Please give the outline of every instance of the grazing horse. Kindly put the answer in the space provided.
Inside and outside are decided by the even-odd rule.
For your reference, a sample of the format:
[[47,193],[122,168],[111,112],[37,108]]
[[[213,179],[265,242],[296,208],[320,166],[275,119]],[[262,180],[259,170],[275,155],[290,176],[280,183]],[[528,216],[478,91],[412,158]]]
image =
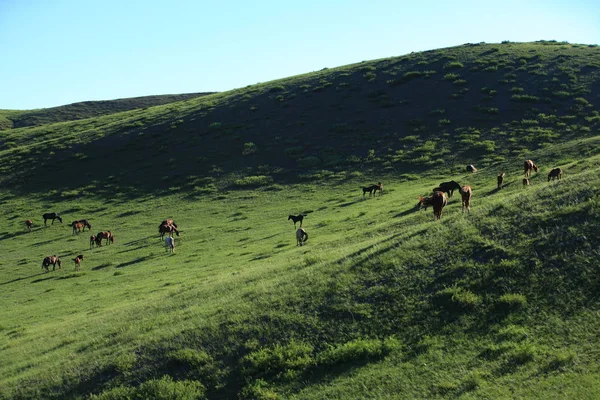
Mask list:
[[302,228],[298,228],[296,232],[297,246],[302,246],[308,239],[308,235],[306,231]]
[[62,263],[60,259],[55,255],[52,256],[49,256],[45,257],[42,263],[42,269],[45,269],[47,273],[48,271],[49,273],[49,265],[52,264],[53,266],[53,271],[55,270],[56,266],[57,263],[60,270],[62,266]]
[[468,213],[470,213],[470,206],[472,195],[472,191],[471,187],[466,185],[467,186],[463,186],[460,190],[460,192],[462,199],[462,212],[464,213],[466,207]]
[[530,184],[530,179],[526,178],[522,178],[524,179],[522,180],[523,186],[529,186]]
[[105,232],[100,232],[96,234],[95,243],[98,248],[102,245],[102,239],[106,239],[106,244],[114,243],[114,235],[110,232],[112,231],[103,231]]
[[380,197],[382,194],[383,186],[381,182],[378,182],[378,184],[365,187],[362,187],[363,195],[364,198],[367,192],[371,195],[369,196],[374,195],[378,192],[380,193]]
[[51,219],[53,224],[55,219],[58,219],[60,223],[62,223],[62,219],[58,214],[53,212],[54,213],[47,213],[43,214],[44,222],[45,226],[47,221],[47,220]]
[[95,235],[91,235],[90,238],[90,249],[92,249],[96,241],[96,237]]
[[77,221],[71,225],[73,230],[73,233],[71,234],[77,234],[83,230],[81,229],[85,226],[80,222]]
[[73,227],[78,224],[81,224],[82,228],[80,231],[84,231],[87,226],[88,230],[91,230],[92,228],[91,224],[86,220],[88,219],[83,219],[81,220],[77,220],[72,222],[72,223],[69,225]]
[[81,263],[84,257],[83,255],[78,255],[77,257],[73,259],[73,260],[75,264],[75,269],[76,271],[79,270]]
[[169,218],[164,220],[161,222],[161,225],[171,225],[175,227],[176,228],[178,227],[176,223],[174,223],[173,219]]
[[160,239],[163,239],[164,235],[167,234],[172,237],[174,232],[177,236],[179,236],[179,232],[175,224],[168,224],[163,222],[167,221],[169,220],[166,220],[161,223],[158,228],[160,236]]
[[537,173],[539,169],[538,168],[532,160],[526,160],[524,163],[524,170],[525,176],[526,178],[530,177],[531,173],[532,170],[536,172]]
[[302,214],[296,215],[298,216],[290,215],[288,216],[288,220],[292,220],[294,222],[294,226],[296,229],[296,223],[299,222],[300,222],[300,227],[302,227],[303,220],[305,216],[305,215],[301,213]]
[[478,171],[478,169],[473,165],[467,165],[466,168],[467,172],[469,172],[474,173]]
[[555,168],[551,170],[548,175],[548,182],[550,182],[550,180],[554,180],[555,178],[559,180],[562,178],[563,172],[561,168]]
[[426,210],[428,206],[433,206],[434,215],[436,220],[442,219],[441,218],[443,207],[447,205],[447,198],[445,192],[441,191],[437,191],[430,197],[425,197],[419,196],[419,204]]
[[448,197],[452,197],[454,189],[455,190],[459,190],[459,192],[461,187],[457,182],[453,181],[448,181],[450,182],[446,182],[440,183],[438,188],[441,189],[438,191],[444,192],[448,194]]
[[165,239],[165,243],[166,251],[170,251],[169,250],[173,253],[174,253],[175,243],[173,236],[167,236]]
[[502,189],[503,185],[504,175],[505,177],[505,172],[500,172],[502,173],[498,174],[497,181],[497,187],[498,189]]
[[28,232],[31,232],[32,231],[33,221],[31,220],[26,220],[25,223],[28,230]]

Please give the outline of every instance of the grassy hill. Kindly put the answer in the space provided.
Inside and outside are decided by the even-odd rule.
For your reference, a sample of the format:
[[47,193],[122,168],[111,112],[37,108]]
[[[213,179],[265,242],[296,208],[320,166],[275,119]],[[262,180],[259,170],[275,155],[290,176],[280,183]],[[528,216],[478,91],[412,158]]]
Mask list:
[[37,126],[60,122],[77,120],[112,114],[137,109],[141,109],[190,99],[207,95],[213,93],[189,93],[191,94],[161,95],[129,98],[105,101],[92,101],[80,102],[62,106],[42,109],[21,111],[17,110],[0,110],[0,130],[14,128]]
[[[598,105],[600,55],[598,47],[545,42],[468,45],[342,67],[142,110],[0,132],[0,197],[6,222],[0,230],[0,306],[0,398],[230,398],[265,399],[290,398],[597,398],[600,394],[599,303],[600,145]],[[458,194],[452,196],[440,222],[415,206],[418,196],[451,179],[474,187],[472,212],[463,215]],[[73,234],[67,223],[83,217],[91,221],[94,232],[112,230],[116,244],[89,249],[89,233]],[[181,228],[174,254],[166,253],[156,231],[159,221],[172,216]],[[306,246],[296,247],[293,225],[287,215],[306,213],[304,226],[310,236]],[[521,185],[523,159],[533,158],[541,169],[528,188]],[[63,258],[62,270],[41,271],[42,258],[53,253]],[[384,195],[364,199],[359,187],[383,180]],[[65,223],[43,226],[43,212],[60,212]],[[564,179],[547,183],[546,174],[556,166],[566,171]],[[495,183],[498,171],[507,171],[506,186],[499,191]],[[72,257],[85,255],[81,271],[75,271]],[[467,175],[464,166],[474,162],[480,171]],[[33,232],[26,232],[24,220],[34,220]]]

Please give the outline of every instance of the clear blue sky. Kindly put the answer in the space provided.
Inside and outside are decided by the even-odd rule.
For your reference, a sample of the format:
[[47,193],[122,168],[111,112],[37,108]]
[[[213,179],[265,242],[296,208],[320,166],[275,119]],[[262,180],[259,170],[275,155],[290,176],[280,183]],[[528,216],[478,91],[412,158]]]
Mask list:
[[600,44],[600,0],[511,0],[507,1],[465,0],[448,1],[354,0],[188,0],[0,0],[0,109],[29,109],[50,107],[88,100],[105,100],[138,96],[227,90],[331,67],[473,42],[499,43],[504,40],[523,42],[541,40],[567,41],[571,43]]

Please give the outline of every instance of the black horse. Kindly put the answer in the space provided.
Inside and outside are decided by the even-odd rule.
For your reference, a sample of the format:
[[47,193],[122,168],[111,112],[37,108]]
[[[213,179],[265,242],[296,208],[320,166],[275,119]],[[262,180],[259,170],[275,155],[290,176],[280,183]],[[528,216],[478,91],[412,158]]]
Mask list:
[[455,190],[459,190],[460,192],[461,186],[457,182],[453,181],[448,181],[450,182],[444,182],[439,185],[438,188],[435,188],[434,191],[438,191],[438,190],[443,192],[448,193],[448,197],[452,197],[453,191]]
[[288,220],[292,220],[294,222],[294,226],[296,229],[296,223],[299,222],[300,222],[300,227],[302,227],[303,219],[305,216],[304,214],[300,214],[296,216],[292,215],[289,215]]
[[47,221],[47,220],[51,219],[53,224],[55,219],[58,219],[60,223],[62,223],[62,219],[58,214],[53,212],[54,213],[47,213],[43,214],[44,222],[45,226]]

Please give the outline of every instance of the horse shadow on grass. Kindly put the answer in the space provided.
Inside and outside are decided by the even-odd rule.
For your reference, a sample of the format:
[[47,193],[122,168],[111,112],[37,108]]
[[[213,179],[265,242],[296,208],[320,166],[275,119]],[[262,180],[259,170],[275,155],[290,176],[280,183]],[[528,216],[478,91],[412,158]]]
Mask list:
[[145,257],[140,257],[131,261],[119,264],[114,267],[116,268],[122,268],[136,264],[141,262],[146,261],[152,258],[151,256],[143,256]]
[[30,233],[28,232],[24,230],[25,231],[13,232],[15,233],[7,232],[2,232],[0,237],[0,241],[2,240],[14,238],[19,237],[23,235]]
[[[5,285],[21,281],[38,276],[47,274],[43,272],[36,274],[24,277],[16,278],[12,280],[0,283],[0,285]],[[41,280],[35,280],[37,281],[33,281],[32,283],[34,283]]]

